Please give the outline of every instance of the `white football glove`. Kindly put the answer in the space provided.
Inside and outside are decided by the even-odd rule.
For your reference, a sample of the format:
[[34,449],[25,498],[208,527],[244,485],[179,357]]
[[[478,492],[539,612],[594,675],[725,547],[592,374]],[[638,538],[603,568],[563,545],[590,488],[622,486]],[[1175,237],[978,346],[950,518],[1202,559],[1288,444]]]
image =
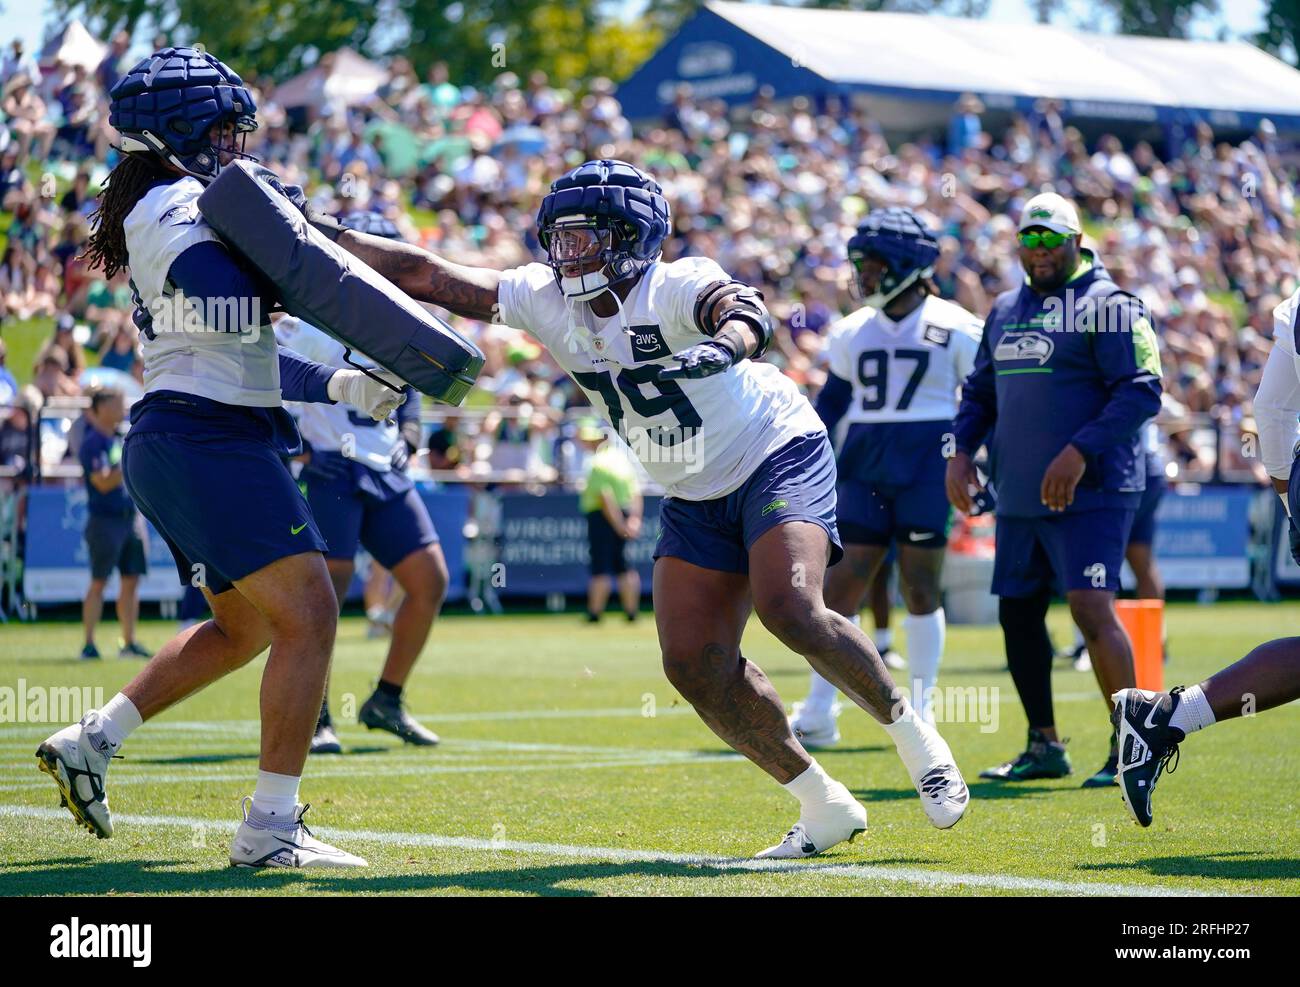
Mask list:
[[340,369],[330,377],[327,387],[327,393],[331,400],[345,402],[364,412],[377,422],[389,417],[405,400],[406,396],[400,389],[403,382],[390,372],[379,370],[370,372],[391,382],[398,390],[386,386],[361,371],[350,369]]

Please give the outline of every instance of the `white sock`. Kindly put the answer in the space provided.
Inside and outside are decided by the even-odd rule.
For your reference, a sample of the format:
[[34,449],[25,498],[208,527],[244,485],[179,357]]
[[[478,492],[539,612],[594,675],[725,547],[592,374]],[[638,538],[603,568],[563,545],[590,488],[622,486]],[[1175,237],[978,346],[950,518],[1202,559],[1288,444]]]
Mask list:
[[128,736],[142,725],[142,716],[129,698],[119,692],[98,711],[100,729],[103,735],[115,749],[119,748]]
[[897,750],[914,784],[931,769],[942,764],[956,764],[949,747],[934,727],[919,717],[911,706],[905,703],[900,716],[892,723],[883,726],[894,742]]
[[1217,720],[1200,685],[1185,689],[1180,695],[1169,725],[1178,729],[1186,735],[1214,724]]
[[291,825],[298,800],[300,776],[291,776],[260,770],[249,816],[251,823],[260,828],[274,828]]
[[823,716],[831,715],[833,705],[839,694],[837,687],[813,670],[810,674],[810,685],[809,692],[803,707],[810,712]]
[[946,619],[944,609],[940,607],[930,614],[920,615],[907,614],[902,623],[907,634],[907,657],[914,704],[924,719],[933,722],[929,692],[935,687],[946,634]]
[[815,758],[809,767],[792,781],[782,786],[799,801],[802,811],[824,805],[830,801],[836,783],[827,775]]
[[[893,640],[893,632],[891,627],[885,627],[876,629],[873,639],[878,651],[882,654],[892,648]],[[853,617],[854,624],[860,624],[860,617]]]

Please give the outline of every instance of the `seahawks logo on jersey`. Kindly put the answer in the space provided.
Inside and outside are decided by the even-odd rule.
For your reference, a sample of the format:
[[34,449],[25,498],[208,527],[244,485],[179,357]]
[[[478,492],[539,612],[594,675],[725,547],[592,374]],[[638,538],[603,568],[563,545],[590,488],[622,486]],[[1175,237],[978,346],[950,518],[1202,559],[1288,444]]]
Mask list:
[[1034,360],[1040,367],[1049,360],[1054,350],[1054,343],[1048,336],[1037,332],[1025,332],[1021,333],[1005,333],[999,340],[993,352],[993,359],[998,362],[1014,362]]
[[157,221],[159,225],[170,225],[174,226],[191,225],[197,222],[198,216],[197,199],[184,203],[172,207],[164,212]]

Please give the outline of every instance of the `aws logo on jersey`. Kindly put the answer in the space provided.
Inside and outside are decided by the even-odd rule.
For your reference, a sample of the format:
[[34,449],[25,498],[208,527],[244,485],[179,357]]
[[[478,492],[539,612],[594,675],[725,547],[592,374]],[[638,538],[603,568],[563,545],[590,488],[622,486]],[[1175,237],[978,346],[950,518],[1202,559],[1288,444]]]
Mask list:
[[998,363],[1024,363],[1031,362],[1040,367],[1047,363],[1054,351],[1054,344],[1050,337],[1039,332],[1009,332],[1002,335],[993,351],[993,360]]
[[946,327],[930,323],[925,323],[923,330],[923,339],[927,342],[943,347],[948,347],[951,339],[951,330]]
[[635,360],[654,360],[671,355],[671,350],[664,338],[662,329],[656,325],[636,325],[630,327],[632,351]]

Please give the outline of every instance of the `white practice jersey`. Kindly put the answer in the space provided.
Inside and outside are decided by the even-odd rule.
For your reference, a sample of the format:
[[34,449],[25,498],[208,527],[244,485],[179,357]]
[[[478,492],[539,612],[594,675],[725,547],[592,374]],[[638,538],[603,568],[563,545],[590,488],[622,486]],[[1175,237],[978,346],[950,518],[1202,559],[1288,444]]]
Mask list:
[[173,262],[191,246],[220,239],[198,211],[197,200],[204,186],[194,177],[184,177],[172,183],[151,188],[136,204],[123,221],[131,279],[139,307],[149,314],[150,330],[141,334],[145,391],[170,390],[193,394],[228,404],[255,407],[279,407],[282,403],[275,336],[270,331],[216,332],[211,325],[222,313],[208,313],[203,305],[187,306],[184,295],[167,281]]
[[982,334],[982,320],[952,302],[930,296],[898,323],[881,312],[867,306],[845,317],[830,330],[827,350],[829,372],[853,385],[853,399],[844,419],[851,424],[951,420],[957,412],[959,388],[972,369]]
[[1270,477],[1285,480],[1290,478],[1297,440],[1300,436],[1300,353],[1297,349],[1297,335],[1300,331],[1300,288],[1274,309],[1273,346],[1265,365],[1254,403],[1254,408],[1260,440],[1260,457]]
[[[376,422],[368,415],[343,402],[335,403],[296,403],[294,410],[302,437],[315,450],[337,452],[378,472],[391,470],[391,460],[399,441],[399,429],[392,419]],[[275,335],[282,346],[309,360],[333,367],[348,368],[344,345],[314,326],[295,317],[287,316],[276,321]],[[353,351],[352,358],[356,365],[375,366],[367,358]]]
[[707,378],[662,382],[655,378],[672,354],[708,339],[694,323],[694,307],[701,292],[713,283],[730,279],[713,260],[693,257],[651,264],[622,303],[623,318],[596,319],[586,303],[574,302],[571,312],[548,265],[537,263],[503,272],[499,292],[500,314],[503,323],[532,333],[553,355],[624,438],[651,478],[672,496],[690,500],[716,499],[739,488],[767,456],[800,435],[825,431],[821,421],[795,385],[774,366],[747,360],[724,372]]

